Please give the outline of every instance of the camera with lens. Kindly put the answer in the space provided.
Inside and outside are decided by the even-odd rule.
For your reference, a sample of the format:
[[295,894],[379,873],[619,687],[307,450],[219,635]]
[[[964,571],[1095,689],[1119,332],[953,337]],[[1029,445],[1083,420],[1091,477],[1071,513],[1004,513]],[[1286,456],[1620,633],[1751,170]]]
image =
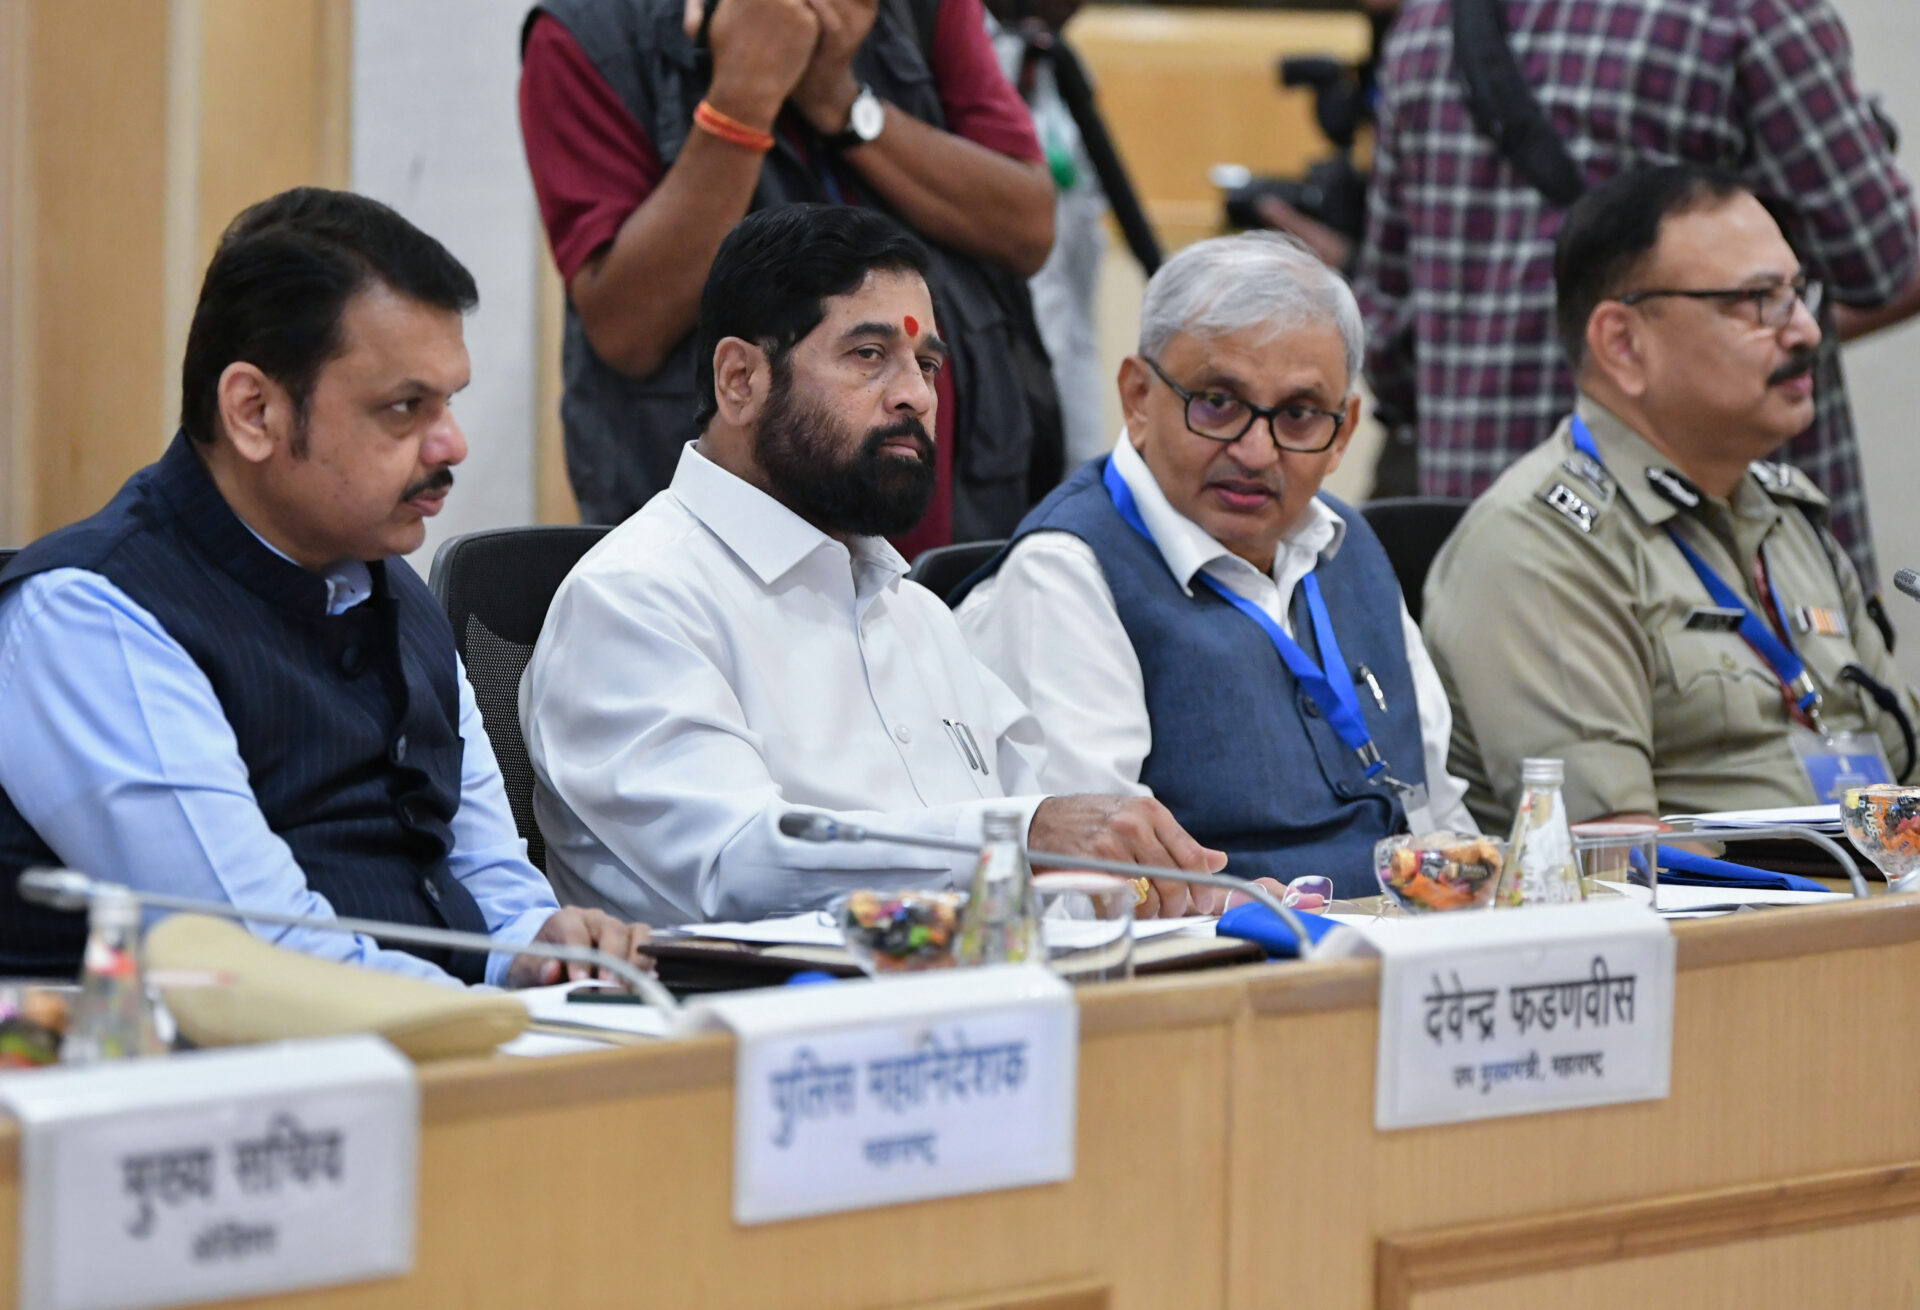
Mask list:
[[1223,190],[1227,224],[1238,228],[1268,227],[1255,206],[1259,197],[1272,195],[1357,242],[1365,231],[1368,178],[1353,162],[1352,151],[1359,129],[1373,122],[1372,87],[1361,66],[1345,64],[1326,56],[1289,56],[1278,61],[1278,78],[1283,87],[1313,90],[1316,122],[1335,152],[1311,164],[1301,178],[1256,177],[1239,165],[1220,165],[1212,171],[1213,182]]

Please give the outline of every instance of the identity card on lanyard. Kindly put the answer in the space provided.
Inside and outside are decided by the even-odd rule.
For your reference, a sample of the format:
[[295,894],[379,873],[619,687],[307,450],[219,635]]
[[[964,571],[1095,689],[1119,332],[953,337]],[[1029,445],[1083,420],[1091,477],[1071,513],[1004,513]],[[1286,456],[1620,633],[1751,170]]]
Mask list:
[[[1778,595],[1770,595],[1770,602],[1779,620],[1778,631],[1752,609],[1670,525],[1667,534],[1719,608],[1742,615],[1736,631],[1771,668],[1799,717],[1789,725],[1789,739],[1817,802],[1837,802],[1847,788],[1891,781],[1891,772],[1877,735],[1828,730],[1821,716],[1822,699],[1788,635],[1789,629]],[[1587,425],[1577,414],[1571,421],[1573,443],[1580,452],[1604,467]],[[1765,568],[1763,549],[1760,568]]]
[[[1365,724],[1352,674],[1345,663],[1318,583],[1310,570],[1299,583],[1305,597],[1324,671],[1270,615],[1201,571],[1197,579],[1262,629],[1291,673],[1304,688],[1343,743],[1355,752],[1367,781],[1393,788],[1399,797],[1412,830],[1418,834],[1434,830],[1426,786],[1403,783],[1392,774]],[[1119,516],[1137,533],[1152,544],[1153,538],[1112,458],[1108,458],[1102,478]]]

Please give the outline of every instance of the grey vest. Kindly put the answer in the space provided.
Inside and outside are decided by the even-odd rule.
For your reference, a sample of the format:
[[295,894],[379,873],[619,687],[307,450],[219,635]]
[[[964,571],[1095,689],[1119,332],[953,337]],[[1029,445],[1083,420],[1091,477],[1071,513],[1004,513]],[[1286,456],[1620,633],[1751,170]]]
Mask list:
[[[1124,523],[1102,483],[1105,459],[1081,467],[1027,516],[1007,549],[1033,531],[1064,531],[1085,541],[1096,554],[1144,676],[1153,743],[1140,778],[1198,841],[1230,854],[1229,872],[1241,877],[1326,875],[1339,897],[1378,894],[1371,863],[1374,842],[1406,828],[1406,812],[1391,788],[1367,782],[1353,750],[1343,743],[1281,659],[1263,630],[1203,585],[1186,594],[1155,547]],[[1314,570],[1350,667],[1366,666],[1380,683],[1388,709],[1382,712],[1362,683],[1359,703],[1373,738],[1397,778],[1414,785],[1426,781],[1419,718],[1400,617],[1400,591],[1384,551],[1360,514],[1330,497],[1322,497],[1348,525],[1342,548]],[[1294,637],[1318,661],[1310,625],[1296,591]],[[998,569],[1004,551],[963,588]]]
[[[953,530],[955,541],[1005,536],[1062,471],[1063,449],[1057,396],[1024,281],[1011,272],[931,243],[930,289],[954,353],[949,362],[955,388]],[[570,298],[564,326],[562,416],[569,476],[585,522],[619,522],[670,483],[683,444],[695,437],[691,334],[676,346],[656,372],[643,378],[622,374],[595,354]],[[681,28],[680,0],[544,0],[527,19],[543,12],[561,23],[650,138],[663,167],[670,167],[683,146],[710,77],[709,56],[692,45]],[[926,123],[944,127],[944,116],[926,54],[938,0],[882,0],[872,32],[854,59],[853,74],[889,103]],[[829,150],[815,139],[804,155],[783,131],[777,131],[750,205],[755,210],[785,203],[835,201],[822,173]],[[862,201],[885,210],[870,194]]]

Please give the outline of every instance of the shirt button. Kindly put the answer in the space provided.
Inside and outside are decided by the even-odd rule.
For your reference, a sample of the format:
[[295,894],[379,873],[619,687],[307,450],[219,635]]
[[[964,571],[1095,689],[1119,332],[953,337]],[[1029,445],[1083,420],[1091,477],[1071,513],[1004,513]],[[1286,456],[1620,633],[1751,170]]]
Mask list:
[[913,733],[905,723],[894,726],[894,735],[899,742],[903,744],[911,743]]
[[401,734],[393,744],[391,752],[392,761],[397,764],[406,762],[408,750],[408,740],[405,734]]
[[1737,662],[1730,654],[1722,653],[1720,657],[1721,664],[1726,671],[1732,672],[1737,670]]

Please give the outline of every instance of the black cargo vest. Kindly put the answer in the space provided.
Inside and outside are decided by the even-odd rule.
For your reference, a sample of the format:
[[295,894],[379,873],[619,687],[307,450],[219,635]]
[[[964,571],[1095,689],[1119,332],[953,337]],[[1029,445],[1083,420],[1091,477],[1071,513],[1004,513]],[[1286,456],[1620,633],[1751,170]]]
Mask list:
[[[1033,502],[1060,479],[1064,459],[1058,400],[1025,283],[1011,272],[928,242],[933,256],[928,281],[945,336],[953,348],[954,422],[953,532],[955,541],[1006,536]],[[597,357],[569,297],[564,325],[562,414],[569,478],[586,522],[618,522],[670,483],[683,444],[695,437],[691,334],[677,345],[656,372],[642,379],[623,374]],[[545,13],[562,24],[650,138],[664,169],[678,158],[709,80],[708,56],[686,39],[679,0],[544,0],[527,19]],[[938,0],[882,0],[871,34],[854,59],[853,74],[893,106],[933,126],[944,126],[944,115],[926,56]],[[814,140],[811,165],[783,131],[777,131],[749,208],[834,200],[820,174],[829,150]]]

